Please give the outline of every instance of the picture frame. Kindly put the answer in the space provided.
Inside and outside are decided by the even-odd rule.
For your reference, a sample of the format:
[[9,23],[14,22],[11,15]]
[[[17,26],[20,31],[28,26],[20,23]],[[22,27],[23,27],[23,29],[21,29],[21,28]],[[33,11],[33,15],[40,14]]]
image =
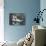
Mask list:
[[24,13],[10,13],[9,16],[9,24],[12,25],[25,25],[25,17]]

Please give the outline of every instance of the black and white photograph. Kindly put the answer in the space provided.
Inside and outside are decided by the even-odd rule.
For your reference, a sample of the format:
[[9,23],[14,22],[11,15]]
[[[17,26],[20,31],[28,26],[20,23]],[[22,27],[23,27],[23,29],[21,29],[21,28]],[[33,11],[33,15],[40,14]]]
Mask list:
[[10,13],[9,18],[9,24],[12,25],[25,25],[25,18],[24,13]]

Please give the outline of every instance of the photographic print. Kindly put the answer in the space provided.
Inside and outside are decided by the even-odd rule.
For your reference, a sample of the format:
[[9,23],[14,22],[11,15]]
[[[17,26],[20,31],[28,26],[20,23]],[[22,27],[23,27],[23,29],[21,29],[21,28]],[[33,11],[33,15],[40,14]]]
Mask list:
[[25,18],[24,13],[10,13],[9,18],[9,24],[12,25],[25,25]]

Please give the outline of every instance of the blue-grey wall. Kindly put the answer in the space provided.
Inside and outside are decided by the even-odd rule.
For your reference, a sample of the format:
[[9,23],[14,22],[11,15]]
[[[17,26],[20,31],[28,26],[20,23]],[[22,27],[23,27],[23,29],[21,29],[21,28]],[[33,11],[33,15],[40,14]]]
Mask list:
[[[45,26],[46,28],[46,10],[43,12],[42,18],[43,16],[43,21],[44,22],[40,21],[40,25]],[[40,10],[43,11],[41,10],[46,9],[46,4],[46,0],[41,0],[40,3]]]
[[[5,38],[4,36],[5,40],[10,41],[17,41],[21,38],[25,36],[28,32],[32,30],[32,22],[34,18],[35,16],[36,18],[36,14],[35,14],[38,10],[39,12],[40,6],[40,0],[4,0],[4,32]],[[11,12],[15,13],[20,12],[20,13],[24,13],[26,17],[26,25],[21,26],[17,25],[19,26],[10,26],[9,23],[9,13],[11,13]]]
[[[40,21],[40,25],[45,26],[46,27],[46,11],[43,13],[42,17],[43,17],[43,22],[42,21]],[[40,1],[40,10],[46,9],[46,0],[42,0]],[[46,44],[46,40],[45,40],[45,44]],[[46,36],[46,35],[45,35]],[[45,38],[46,38],[46,37]]]

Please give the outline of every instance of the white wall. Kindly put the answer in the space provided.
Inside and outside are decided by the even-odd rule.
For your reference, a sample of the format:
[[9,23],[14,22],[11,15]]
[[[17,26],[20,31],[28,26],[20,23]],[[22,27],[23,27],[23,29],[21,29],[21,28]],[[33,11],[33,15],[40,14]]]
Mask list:
[[3,0],[0,0],[0,42],[4,41],[4,10],[3,6],[4,6]]

